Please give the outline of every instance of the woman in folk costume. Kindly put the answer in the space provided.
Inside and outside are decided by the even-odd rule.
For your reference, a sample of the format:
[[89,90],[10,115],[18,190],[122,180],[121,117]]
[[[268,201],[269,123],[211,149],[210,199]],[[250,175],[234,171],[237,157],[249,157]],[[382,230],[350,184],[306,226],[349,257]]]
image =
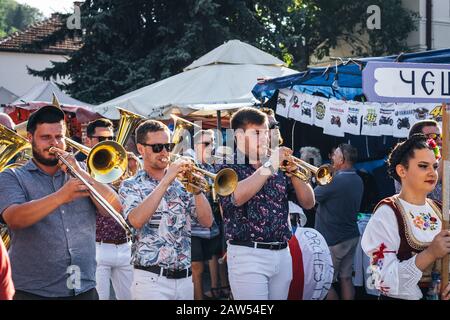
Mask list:
[[[394,299],[415,300],[422,299],[428,290],[431,280],[430,275],[432,271],[441,271],[441,258],[450,253],[450,232],[442,229],[441,204],[426,197],[433,190],[438,180],[437,168],[438,168],[439,151],[433,139],[428,140],[424,134],[416,134],[394,148],[388,158],[388,172],[396,180],[401,183],[402,188],[399,194],[382,200],[378,205],[364,232],[361,244],[364,251],[371,259],[371,276],[367,285],[375,286],[381,293],[380,299]],[[450,298],[449,290],[450,285],[446,284],[446,289],[440,298],[447,300]]]

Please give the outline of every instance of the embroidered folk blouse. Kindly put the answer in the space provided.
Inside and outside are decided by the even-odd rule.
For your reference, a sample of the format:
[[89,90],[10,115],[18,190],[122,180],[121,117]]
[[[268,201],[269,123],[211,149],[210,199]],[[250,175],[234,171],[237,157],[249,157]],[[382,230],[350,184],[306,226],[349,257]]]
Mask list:
[[[400,238],[398,224],[396,217],[392,208],[387,205],[381,205],[375,212],[373,216],[369,221],[362,237],[361,245],[363,250],[371,259],[370,271],[371,275],[366,286],[370,287],[373,286],[383,294],[395,298],[409,300],[418,300],[423,296],[418,284],[422,276],[422,272],[415,264],[416,254],[409,259],[401,261],[396,257],[400,246]],[[420,246],[427,246],[441,230],[442,226],[441,219],[428,202],[424,205],[413,205],[399,198],[399,200],[404,209],[404,217],[406,222],[405,229],[408,237]]]

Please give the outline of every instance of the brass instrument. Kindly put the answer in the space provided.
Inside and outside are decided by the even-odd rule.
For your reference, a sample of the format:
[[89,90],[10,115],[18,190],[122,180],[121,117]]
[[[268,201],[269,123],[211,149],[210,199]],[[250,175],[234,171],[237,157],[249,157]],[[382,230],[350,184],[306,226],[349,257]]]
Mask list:
[[[184,145],[185,137],[189,137],[191,136],[186,133],[194,129],[199,130],[203,129],[201,127],[187,120],[177,116],[173,115],[171,115],[171,116],[174,121],[174,129],[172,134],[171,141],[172,142],[176,144],[175,148],[172,152],[176,154],[180,153],[181,149]],[[186,147],[190,147],[190,144],[185,146]]]
[[79,151],[87,156],[87,166],[90,174],[95,180],[106,184],[115,182],[119,184],[123,179],[131,176],[128,170],[128,156],[124,146],[129,137],[141,120],[145,118],[132,112],[118,108],[120,115],[120,121],[116,141],[103,141],[97,144],[93,148],[89,148],[66,137],[67,144],[73,148]]
[[5,246],[7,250],[9,249],[10,245],[10,236],[8,232],[8,228],[6,227],[0,226],[0,233],[1,239]]
[[[227,196],[234,192],[238,183],[238,177],[235,171],[230,168],[224,168],[215,174],[200,168],[193,163],[195,163],[193,159],[188,157],[183,157],[193,161],[192,170],[187,172],[179,178],[180,182],[184,185],[187,191],[194,194],[198,194],[200,192],[204,192],[206,193],[212,190],[217,194],[221,196]],[[171,159],[178,159],[183,156],[175,154],[171,154]],[[211,178],[213,182],[211,186],[204,176]]]
[[61,161],[68,169],[69,174],[78,179],[87,186],[90,192],[93,199],[100,204],[115,221],[120,224],[125,231],[127,235],[127,237],[131,238],[132,233],[130,228],[124,219],[114,208],[109,202],[105,200],[89,182],[85,180],[83,176],[77,172],[69,162],[60,154],[52,147],[51,147],[49,151],[54,153],[60,162]]
[[69,138],[65,138],[67,145],[77,150],[87,156],[87,161],[86,161],[88,170],[92,178],[99,182],[107,184],[115,181],[121,177],[126,171],[128,164],[126,152],[124,148],[121,145],[114,141],[103,141],[97,144],[92,148],[87,147]]
[[23,137],[13,131],[2,125],[0,125],[0,171],[1,171],[7,168],[11,168],[18,165],[13,164],[7,165],[19,152],[23,155],[25,151],[31,149],[31,145],[26,138]]
[[[291,160],[298,168],[291,174],[305,182],[309,182],[313,174],[316,181],[319,185],[325,185],[331,182],[333,178],[333,170],[330,164],[326,164],[319,167],[316,167],[308,163],[303,160],[293,156],[290,156]],[[290,163],[286,163],[280,166],[280,170],[285,171],[286,167],[290,165]]]

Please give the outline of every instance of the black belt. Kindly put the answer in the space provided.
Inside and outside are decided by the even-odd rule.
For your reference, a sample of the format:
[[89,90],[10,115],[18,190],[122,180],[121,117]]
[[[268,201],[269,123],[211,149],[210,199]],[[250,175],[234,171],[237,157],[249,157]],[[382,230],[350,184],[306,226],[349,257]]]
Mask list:
[[124,239],[115,240],[117,239],[110,240],[112,239],[103,240],[99,240],[95,242],[101,243],[112,244],[119,245],[124,244],[128,242],[128,241],[126,238]]
[[276,243],[268,243],[249,241],[245,241],[231,240],[230,239],[229,244],[243,246],[255,248],[265,249],[274,250],[281,250],[287,248],[287,244],[286,242]]
[[160,275],[164,276],[169,279],[177,279],[184,278],[188,277],[192,275],[192,271],[191,268],[179,270],[175,270],[167,269],[157,266],[149,266],[145,267],[143,266],[135,265],[134,268],[154,273]]

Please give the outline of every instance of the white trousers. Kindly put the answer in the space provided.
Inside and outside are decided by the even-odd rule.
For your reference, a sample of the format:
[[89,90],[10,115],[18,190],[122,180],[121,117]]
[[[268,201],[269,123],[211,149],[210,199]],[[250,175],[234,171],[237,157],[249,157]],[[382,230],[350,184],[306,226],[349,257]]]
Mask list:
[[288,296],[289,288],[292,278],[292,258],[288,247],[281,250],[273,250],[254,248],[228,244],[227,256],[229,280],[234,300],[286,300]]
[[134,269],[134,277],[132,287],[132,296],[134,300],[193,300],[193,289],[192,276],[178,279],[169,279],[164,276],[157,275],[158,274],[138,269]]
[[125,243],[119,245],[96,242],[96,258],[97,262],[96,277],[96,287],[100,300],[110,300],[110,283],[112,283],[117,300],[131,300],[131,289],[133,277],[133,266],[130,264],[131,260],[131,243]]

